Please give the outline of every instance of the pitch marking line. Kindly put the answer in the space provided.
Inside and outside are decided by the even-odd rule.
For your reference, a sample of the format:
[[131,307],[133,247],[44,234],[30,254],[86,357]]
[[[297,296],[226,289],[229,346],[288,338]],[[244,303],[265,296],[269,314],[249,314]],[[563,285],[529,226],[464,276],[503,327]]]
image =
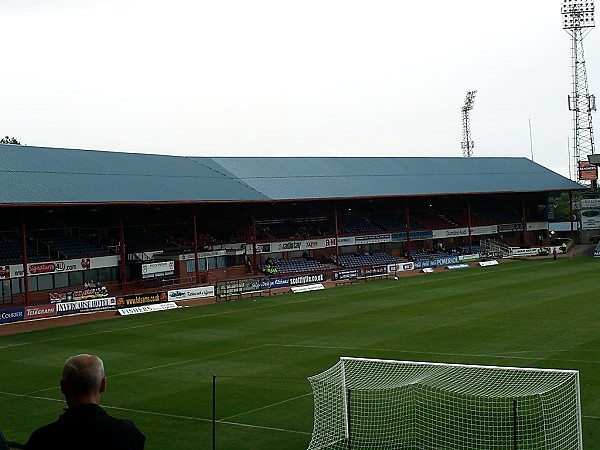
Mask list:
[[205,360],[242,352],[250,351],[266,347],[270,344],[261,345],[239,349],[227,352],[216,354],[180,361],[139,369],[131,371],[114,374],[109,377],[115,377],[150,371],[167,367],[170,367]]
[[307,393],[281,401],[268,405],[258,408],[240,413],[227,417],[221,420],[229,420],[241,416],[259,411],[264,410],[283,404],[302,398],[314,395],[311,393]]
[[[187,360],[173,362],[155,366],[143,368],[131,371],[113,374],[105,377],[108,379],[121,376],[128,375],[150,371],[163,368],[176,366],[185,364],[219,357],[242,352],[263,348],[268,346],[271,344],[265,344],[256,346],[215,354]],[[54,385],[54,387],[50,387],[28,392],[27,395],[50,391],[59,387]]]
[[285,429],[274,427],[269,427],[256,425],[246,424],[236,422],[232,422],[221,420],[217,420],[217,423],[219,423],[236,426],[260,429],[272,431],[276,431],[295,434],[308,435],[312,435],[312,433],[303,431]]
[[[105,405],[100,405],[105,409],[128,412],[143,415],[150,415],[168,418],[183,420],[203,422],[211,423],[213,419],[164,413],[128,408]],[[237,422],[229,421],[232,417],[223,419],[216,420],[216,423],[242,427],[282,432],[286,433],[306,435],[311,435],[312,433],[303,431],[249,424]],[[65,401],[61,399],[29,395],[30,394],[18,394],[0,391],[0,395],[46,401],[58,403],[65,403]],[[268,405],[267,407],[258,409],[264,409],[269,407]],[[271,405],[273,406],[278,403]]]
[[[127,408],[105,405],[101,405],[103,408],[134,413],[144,415],[151,415],[169,418],[184,420],[204,422],[212,422],[212,419],[163,413]],[[215,422],[229,425],[274,431],[297,434],[310,435],[313,433],[302,431],[285,429],[281,428],[247,424],[236,422],[232,422],[228,420],[246,413],[242,413],[223,419],[219,419]],[[34,396],[27,394],[18,394],[0,391],[0,395],[48,401],[58,403],[64,403],[65,400],[38,396]],[[307,394],[291,399],[246,412],[249,413],[290,401],[310,394]],[[600,420],[599,416],[582,415],[583,419]]]
[[28,394],[20,394],[9,392],[0,391],[0,395],[4,395],[14,397],[25,398],[29,399],[40,400],[49,401],[57,403],[62,403],[66,404],[64,399],[60,399],[38,396],[36,396]]
[[[343,350],[356,350],[369,352],[373,351],[393,353],[404,353],[419,354],[441,356],[481,357],[491,357],[505,359],[520,359],[529,360],[533,358],[538,359],[540,358],[533,356],[525,357],[527,356],[504,355],[494,353],[492,354],[473,354],[461,353],[439,352],[431,352],[415,350],[386,349],[333,346],[306,345],[300,344],[268,344],[273,346],[305,348]],[[561,362],[586,363],[599,363],[600,361],[592,360],[560,359]],[[548,350],[547,353],[553,354],[557,352],[556,350]],[[565,352],[569,350],[563,350],[560,352]]]

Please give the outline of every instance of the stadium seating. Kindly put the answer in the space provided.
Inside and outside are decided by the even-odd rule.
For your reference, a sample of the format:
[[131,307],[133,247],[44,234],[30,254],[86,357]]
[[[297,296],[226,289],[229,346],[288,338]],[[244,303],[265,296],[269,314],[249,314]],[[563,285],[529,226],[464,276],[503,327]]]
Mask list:
[[274,223],[264,224],[260,227],[261,229],[259,235],[269,239],[293,239],[295,236],[295,230],[290,222],[280,222],[278,223]]
[[371,222],[367,219],[362,217],[346,217],[341,219],[339,224],[340,230],[343,233],[353,234],[354,233],[377,233],[383,231],[383,229],[377,225]]
[[335,235],[335,225],[330,221],[326,218],[322,218],[321,220],[307,221],[302,224],[301,231],[305,231],[305,235],[313,237],[320,236],[328,236]]
[[[11,264],[21,264],[23,260],[21,251],[22,247],[21,243],[14,240],[6,239],[0,241],[0,264],[10,265]],[[28,261],[40,261],[48,258],[43,255],[39,255],[31,245],[28,245],[27,250]]]
[[[370,221],[374,224],[387,231],[402,231],[406,230],[407,226],[406,218],[403,214],[385,213],[377,213],[370,216]],[[410,222],[410,230],[416,230],[424,228],[421,224],[411,219]]]
[[405,261],[404,259],[395,257],[382,252],[377,252],[377,253],[358,255],[350,254],[340,255],[340,266],[350,268],[350,267],[371,266],[385,264],[396,264],[394,263]]
[[464,245],[460,247],[462,253],[465,254],[470,254],[468,253],[477,254],[484,254],[487,252],[486,248],[480,245],[472,245],[471,250],[472,251],[469,251],[469,247],[465,245]]
[[[469,216],[467,212],[459,211],[454,211],[446,214],[447,218],[462,227],[468,227],[469,223]],[[492,225],[492,223],[476,214],[471,214],[470,221],[472,227],[480,227]]]
[[[287,261],[276,261],[271,265],[277,270],[277,274],[284,274],[301,273],[325,270],[329,269],[328,267],[315,260],[301,259],[295,259]],[[263,264],[259,267],[264,273],[267,266],[266,264]]]
[[444,217],[432,214],[424,213],[415,213],[411,218],[418,222],[422,225],[421,229],[422,228],[433,230],[439,230],[456,228],[458,225],[450,220]]
[[170,242],[169,240],[155,234],[144,233],[133,229],[127,229],[125,235],[126,248],[131,252],[138,252],[163,250],[180,247],[178,244]]
[[75,237],[51,237],[53,238],[40,239],[40,243],[46,245],[49,250],[49,254],[57,254],[58,258],[73,258],[86,257],[103,256],[111,253],[97,245],[91,243],[81,238]]
[[428,260],[432,259],[443,258],[456,255],[458,254],[455,252],[450,253],[445,251],[437,251],[419,250],[415,250],[411,252],[413,260],[418,261]]
[[478,211],[478,215],[488,220],[493,224],[502,224],[519,223],[522,221],[521,214],[516,211],[502,210],[498,210],[484,210]]
[[391,231],[406,230],[406,219],[403,215],[399,215],[391,213],[379,213],[371,215],[370,219],[372,223],[387,231]]
[[313,218],[306,218],[290,219],[278,222],[257,223],[257,237],[261,240],[284,239],[304,239],[310,237],[333,235],[335,234],[335,226],[325,217],[317,217]]

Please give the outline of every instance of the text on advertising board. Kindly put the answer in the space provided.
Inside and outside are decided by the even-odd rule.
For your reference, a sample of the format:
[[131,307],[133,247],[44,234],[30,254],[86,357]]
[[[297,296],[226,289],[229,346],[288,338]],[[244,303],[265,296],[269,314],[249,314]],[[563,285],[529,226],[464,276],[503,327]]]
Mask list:
[[52,304],[48,304],[46,305],[42,305],[26,307],[25,312],[25,320],[47,317],[51,317],[56,316],[57,311],[56,310],[56,305]]
[[215,297],[215,286],[201,286],[203,287],[190,288],[186,289],[170,290],[168,292],[168,296],[169,300],[185,300],[210,297]]
[[167,292],[156,292],[158,293],[153,293],[134,295],[125,296],[117,298],[117,308],[136,306],[147,304],[159,303],[168,301],[168,296]]
[[20,321],[24,319],[25,309],[21,307],[22,308],[16,308],[4,310],[0,311],[0,323],[6,323]]
[[63,315],[105,310],[114,309],[116,306],[116,297],[110,297],[108,298],[94,299],[78,301],[57,303],[55,304],[58,315]]

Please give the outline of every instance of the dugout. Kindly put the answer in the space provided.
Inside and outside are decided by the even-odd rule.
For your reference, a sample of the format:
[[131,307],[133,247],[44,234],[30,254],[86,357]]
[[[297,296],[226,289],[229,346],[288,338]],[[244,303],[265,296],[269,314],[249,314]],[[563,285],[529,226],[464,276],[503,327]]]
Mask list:
[[[525,158],[330,158],[308,157],[286,158],[232,158],[184,157],[8,145],[0,145],[0,169],[3,181],[0,197],[3,219],[0,225],[0,274],[3,307],[46,303],[50,292],[75,289],[91,282],[102,283],[112,295],[142,291],[151,278],[153,287],[164,285],[186,287],[257,274],[268,257],[290,262],[306,260],[318,261],[335,268],[343,255],[384,254],[412,259],[414,253],[461,247],[470,253],[482,238],[494,237],[510,245],[534,245],[541,234],[548,238],[548,221],[546,207],[550,194],[580,191],[583,187]],[[151,266],[152,277],[142,267]]]

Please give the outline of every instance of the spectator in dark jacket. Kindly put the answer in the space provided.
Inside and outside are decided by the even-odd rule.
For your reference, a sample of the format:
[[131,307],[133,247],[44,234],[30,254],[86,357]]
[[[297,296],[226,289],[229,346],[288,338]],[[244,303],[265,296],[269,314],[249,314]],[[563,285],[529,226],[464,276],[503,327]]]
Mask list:
[[0,450],[9,450],[8,444],[7,443],[1,431],[0,432]]
[[101,450],[143,450],[145,443],[145,437],[131,421],[112,417],[104,409],[99,406],[100,398],[106,387],[106,381],[103,362],[98,356],[86,354],[69,357],[64,366],[60,386],[68,407],[62,415],[54,422],[39,428],[32,433],[26,445],[26,450]]

